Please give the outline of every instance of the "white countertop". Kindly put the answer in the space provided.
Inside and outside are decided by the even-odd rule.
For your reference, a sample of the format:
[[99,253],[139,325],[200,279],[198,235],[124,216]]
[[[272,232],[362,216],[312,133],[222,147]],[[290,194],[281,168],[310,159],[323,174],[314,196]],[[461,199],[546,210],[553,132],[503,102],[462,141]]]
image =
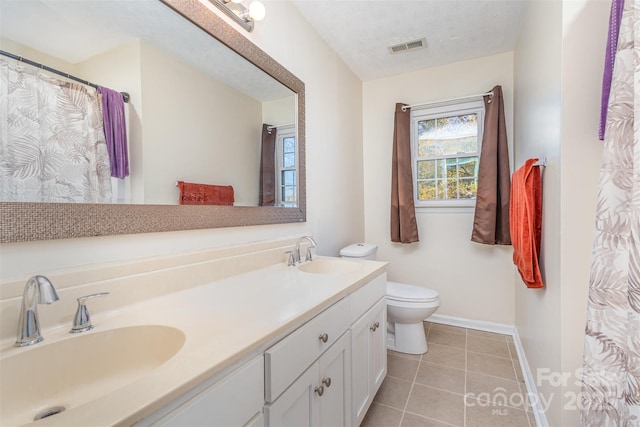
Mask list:
[[[305,273],[281,263],[182,291],[149,299],[145,302],[133,304],[92,318],[95,329],[84,334],[98,333],[106,330],[139,325],[163,325],[177,328],[185,334],[185,344],[175,356],[143,377],[98,399],[37,422],[37,426],[63,425],[67,426],[130,425],[141,420],[212,376],[221,375],[228,368],[242,360],[259,354],[266,348],[343,297],[351,293],[383,272],[386,266],[385,262],[353,260],[362,264],[362,268],[345,274],[315,274]],[[48,334],[46,342],[38,345],[45,345],[65,339],[75,339],[66,329],[58,328]],[[29,349],[16,349],[4,350],[3,358]]]

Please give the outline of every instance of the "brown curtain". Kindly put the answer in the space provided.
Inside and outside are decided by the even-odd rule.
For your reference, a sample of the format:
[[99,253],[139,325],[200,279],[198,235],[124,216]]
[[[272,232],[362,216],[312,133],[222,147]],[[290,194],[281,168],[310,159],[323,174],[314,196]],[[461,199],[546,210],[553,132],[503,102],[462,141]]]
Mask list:
[[504,104],[501,86],[495,86],[492,91],[493,96],[484,96],[485,112],[484,128],[478,176],[477,195],[471,241],[493,245],[511,245],[509,217],[510,197],[510,172],[508,148],[504,110]]
[[259,200],[259,206],[275,206],[276,191],[275,178],[275,153],[276,131],[274,127],[270,132],[268,124],[263,124],[262,131],[261,156],[260,167]]
[[415,210],[413,188],[413,180],[411,162],[410,129],[410,108],[402,109],[405,104],[397,103],[395,113],[392,164],[391,213],[391,242],[410,243],[419,241]]

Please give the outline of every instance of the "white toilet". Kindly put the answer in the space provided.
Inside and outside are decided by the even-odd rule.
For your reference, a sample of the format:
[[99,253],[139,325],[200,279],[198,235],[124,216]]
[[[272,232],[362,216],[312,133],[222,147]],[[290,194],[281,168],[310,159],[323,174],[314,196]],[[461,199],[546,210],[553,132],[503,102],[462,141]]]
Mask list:
[[[419,286],[388,281],[386,294],[388,326],[387,331],[387,347],[392,350],[403,353],[412,354],[421,354],[426,353],[428,349],[424,327],[422,322],[436,311],[440,305],[439,295],[437,291]],[[339,254],[345,258],[376,259],[377,245],[362,243],[356,243],[342,249]]]

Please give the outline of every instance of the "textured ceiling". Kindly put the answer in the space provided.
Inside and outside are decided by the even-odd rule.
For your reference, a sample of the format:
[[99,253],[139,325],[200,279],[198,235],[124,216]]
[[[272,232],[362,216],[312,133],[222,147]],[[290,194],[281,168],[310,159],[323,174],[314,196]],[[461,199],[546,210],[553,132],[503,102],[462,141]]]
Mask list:
[[[519,30],[525,0],[292,0],[292,2],[329,45],[361,80],[366,81],[388,76],[514,50]],[[427,48],[390,54],[387,47],[426,37]]]

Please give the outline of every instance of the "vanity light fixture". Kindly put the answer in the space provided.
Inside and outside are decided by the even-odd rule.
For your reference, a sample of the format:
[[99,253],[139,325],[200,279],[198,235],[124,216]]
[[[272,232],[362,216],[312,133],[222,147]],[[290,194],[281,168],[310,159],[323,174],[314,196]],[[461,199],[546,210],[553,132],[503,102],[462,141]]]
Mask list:
[[247,8],[242,3],[243,0],[210,0],[210,2],[239,24],[246,30],[249,32],[253,31],[255,22],[264,19],[266,11],[265,6],[260,1],[256,0],[252,1]]

